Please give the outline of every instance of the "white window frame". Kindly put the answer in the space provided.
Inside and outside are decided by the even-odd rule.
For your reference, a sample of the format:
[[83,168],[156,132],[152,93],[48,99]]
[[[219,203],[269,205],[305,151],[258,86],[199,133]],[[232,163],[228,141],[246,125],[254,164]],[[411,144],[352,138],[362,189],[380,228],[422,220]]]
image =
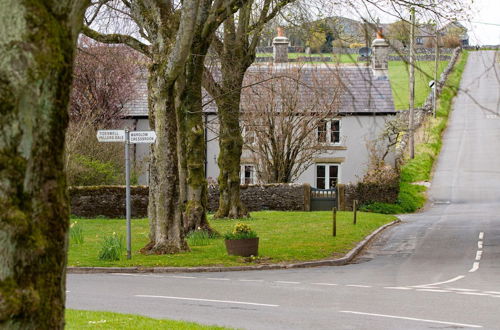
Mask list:
[[[342,140],[342,134],[341,136],[342,130],[342,120],[338,118],[335,118],[331,119],[326,119],[322,121],[326,121],[326,141],[319,141],[319,129],[317,126],[316,131],[316,136],[319,143],[333,145],[340,145]],[[339,141],[335,142],[332,141],[332,122],[334,121],[338,121],[339,123]]]
[[[253,164],[241,164],[240,171],[240,183],[243,184],[255,184],[256,182],[256,166]],[[252,182],[247,183],[245,179],[246,179],[245,174],[245,168],[248,166],[253,168],[252,172],[251,170],[251,174],[250,181]]]
[[[341,176],[341,164],[337,163],[315,163],[315,168],[314,166],[315,171],[314,182],[314,187],[317,189],[332,189],[334,188],[330,186],[330,166],[336,166],[337,168],[337,186],[340,182]],[[325,166],[325,188],[318,188],[317,182],[318,178],[318,166]]]
[[[257,144],[257,135],[255,129],[249,131],[246,125],[244,125],[242,129],[242,136],[244,144],[254,146]],[[247,134],[251,135],[253,139],[253,141],[252,143],[248,143],[247,138]]]

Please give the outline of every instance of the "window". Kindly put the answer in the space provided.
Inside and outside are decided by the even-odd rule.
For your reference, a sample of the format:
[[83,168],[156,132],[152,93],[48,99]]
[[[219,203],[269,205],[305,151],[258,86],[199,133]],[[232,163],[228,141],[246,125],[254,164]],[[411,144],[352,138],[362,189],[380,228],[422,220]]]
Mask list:
[[340,143],[340,127],[341,125],[340,120],[322,120],[318,123],[317,130],[317,134],[318,142],[325,143],[329,143],[336,144]]
[[419,45],[423,45],[423,38],[419,37],[417,37],[416,40],[416,44]]
[[316,164],[316,189],[333,189],[337,185],[339,178],[339,165],[335,164]]
[[317,130],[318,142],[327,142],[327,121],[323,120],[321,120],[318,125]]
[[242,165],[241,168],[241,183],[244,184],[254,184],[255,182],[255,167],[252,165]]
[[244,125],[242,134],[244,142],[247,145],[254,145],[256,142],[256,134],[255,127],[253,126],[245,126]]
[[330,132],[331,134],[331,140],[330,138],[331,143],[340,143],[340,121],[338,120],[333,120],[330,122],[331,126]]

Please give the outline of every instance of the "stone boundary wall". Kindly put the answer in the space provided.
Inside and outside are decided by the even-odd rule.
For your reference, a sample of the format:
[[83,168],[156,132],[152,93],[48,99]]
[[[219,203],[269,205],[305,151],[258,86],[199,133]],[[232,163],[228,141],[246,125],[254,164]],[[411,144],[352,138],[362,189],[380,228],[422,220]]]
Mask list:
[[[391,55],[387,57],[389,61],[402,61],[409,62],[410,60],[409,55],[400,55],[402,56],[396,55]],[[419,55],[415,56],[415,60],[418,61],[434,61],[435,59],[435,54],[427,54],[423,55]],[[440,61],[447,61],[451,60],[452,56],[453,55],[440,55],[439,58]]]
[[[318,54],[319,53],[314,53],[309,55],[316,56],[321,56],[319,55],[329,56],[333,53],[334,54],[359,54],[359,48],[338,48],[334,47],[331,52]],[[417,54],[432,55],[436,52],[434,48],[424,48],[415,48],[415,53]],[[289,53],[303,53],[306,55],[304,47],[289,46],[288,49]],[[257,47],[257,53],[273,53],[273,48],[271,45],[266,47]],[[400,49],[391,49],[391,53],[398,53],[403,55],[405,54],[409,54],[409,49],[402,48]],[[449,54],[453,53],[454,49],[452,48],[440,48],[440,54]],[[468,49],[474,49],[474,47],[468,47]],[[493,48],[500,46],[489,46]]]
[[344,207],[339,209],[345,211],[352,211],[353,201],[357,200],[359,206],[369,204],[376,202],[393,204],[397,201],[399,193],[399,180],[392,183],[367,183],[361,182],[354,184],[347,184],[344,188],[344,199],[343,203]]
[[[310,186],[307,184],[257,184],[253,185],[240,185],[240,195],[242,201],[249,211],[269,210],[298,211],[308,211],[310,208]],[[217,185],[209,186],[208,193],[208,209],[212,212],[216,212],[219,201],[219,191]]]
[[[125,218],[125,186],[75,186],[68,189],[71,207],[70,214],[80,217],[97,217],[102,216],[112,218]],[[147,217],[148,200],[149,188],[146,186],[131,186],[131,199],[132,217],[137,218]]]
[[[327,56],[302,56],[304,57],[290,58],[289,57],[288,62],[292,63],[293,62],[334,62],[333,57]],[[387,57],[389,61],[404,61],[409,62],[409,55],[391,55]],[[435,61],[435,54],[427,54],[425,55],[416,55],[415,58],[416,61]],[[255,60],[256,63],[268,63],[273,62],[273,57],[265,56],[267,57],[256,57]],[[440,61],[448,61],[452,59],[452,55],[440,55],[439,58]],[[364,59],[357,56],[357,61],[362,62],[366,62],[366,58]]]
[[[304,47],[296,46],[289,46],[288,48],[288,52],[291,53],[305,53],[305,49]],[[259,53],[273,53],[273,46],[266,46],[262,47],[257,47],[256,52]]]
[[[302,210],[306,211],[310,211],[310,186],[307,184],[266,184],[262,185],[241,185],[241,199],[245,204],[249,211],[270,210],[293,210],[298,211]],[[125,218],[125,186],[81,186],[79,187],[70,187],[68,190],[70,198],[71,214],[80,217],[97,217],[102,216],[112,218]],[[132,211],[132,217],[139,218],[147,217],[149,187],[145,186],[133,186],[131,189]],[[218,206],[219,192],[217,186],[210,186],[208,192],[208,211],[215,212]]]

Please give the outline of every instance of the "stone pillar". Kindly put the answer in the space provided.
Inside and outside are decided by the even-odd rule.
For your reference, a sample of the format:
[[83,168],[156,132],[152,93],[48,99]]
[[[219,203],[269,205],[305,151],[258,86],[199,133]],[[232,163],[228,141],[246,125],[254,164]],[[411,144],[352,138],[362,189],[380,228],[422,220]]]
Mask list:
[[372,69],[375,77],[383,77],[388,78],[388,66],[389,46],[388,42],[383,37],[381,29],[380,28],[377,34],[377,38],[372,42]]
[[273,59],[274,63],[283,63],[288,62],[288,52],[289,40],[288,38],[284,36],[284,31],[282,27],[278,28],[278,36],[273,39]]

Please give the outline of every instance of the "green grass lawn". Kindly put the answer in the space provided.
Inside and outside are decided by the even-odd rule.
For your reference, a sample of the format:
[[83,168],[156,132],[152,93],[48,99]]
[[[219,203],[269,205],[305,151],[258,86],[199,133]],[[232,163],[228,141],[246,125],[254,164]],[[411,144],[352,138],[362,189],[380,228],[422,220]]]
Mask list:
[[[409,81],[408,64],[401,61],[389,61],[389,74],[396,110],[409,109]],[[415,76],[415,107],[418,107],[422,106],[430,91],[428,84],[431,80],[434,80],[434,73],[435,61],[416,61]],[[442,71],[446,68],[448,61],[440,61],[439,63],[438,78]]]
[[[337,223],[337,237],[331,237],[332,228],[331,211],[305,212],[259,211],[251,213],[252,217],[241,221],[250,225],[260,238],[259,253],[262,262],[273,263],[321,259],[346,253],[367,235],[382,225],[395,220],[394,216],[359,212],[357,225],[352,225],[352,212],[338,212]],[[124,251],[120,261],[102,261],[98,259],[98,255],[103,237],[112,235],[114,232],[125,235],[125,221],[108,219],[71,219],[73,224],[76,220],[83,230],[84,244],[76,244],[70,241],[69,258],[69,266],[198,266],[219,265],[223,266],[242,265],[246,264],[244,258],[227,255],[222,238],[210,239],[207,246],[191,246],[191,252],[172,255],[157,255],[145,256],[138,252],[147,243],[149,228],[147,219],[132,220],[133,241],[132,245],[133,255],[131,260],[126,260]],[[237,221],[233,220],[210,220],[211,226],[221,234],[231,231]]]
[[66,329],[138,329],[164,329],[187,330],[216,330],[229,329],[227,328],[212,326],[205,326],[189,322],[155,319],[146,317],[128,314],[123,314],[99,311],[87,311],[67,309],[65,314],[66,320]]

